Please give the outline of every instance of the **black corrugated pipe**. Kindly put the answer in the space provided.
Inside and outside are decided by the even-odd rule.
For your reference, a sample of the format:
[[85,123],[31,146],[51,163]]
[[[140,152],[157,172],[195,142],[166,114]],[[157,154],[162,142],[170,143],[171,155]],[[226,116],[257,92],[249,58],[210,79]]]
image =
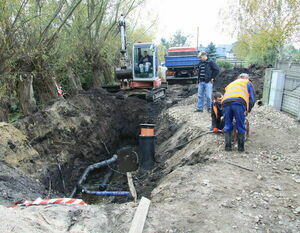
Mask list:
[[73,190],[70,196],[70,198],[73,198],[77,193],[79,185],[80,187],[84,183],[87,178],[88,174],[93,170],[101,167],[106,166],[116,161],[118,157],[116,154],[112,156],[114,157],[107,160],[102,161],[98,163],[96,163],[87,167],[79,180]]

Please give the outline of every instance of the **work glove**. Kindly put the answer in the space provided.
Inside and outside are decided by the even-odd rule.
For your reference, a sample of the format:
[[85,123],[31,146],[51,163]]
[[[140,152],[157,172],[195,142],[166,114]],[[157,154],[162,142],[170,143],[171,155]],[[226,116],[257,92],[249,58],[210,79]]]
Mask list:
[[217,128],[213,128],[213,132],[216,133],[218,133],[219,129]]
[[221,130],[217,128],[213,128],[213,133],[223,133],[223,130]]

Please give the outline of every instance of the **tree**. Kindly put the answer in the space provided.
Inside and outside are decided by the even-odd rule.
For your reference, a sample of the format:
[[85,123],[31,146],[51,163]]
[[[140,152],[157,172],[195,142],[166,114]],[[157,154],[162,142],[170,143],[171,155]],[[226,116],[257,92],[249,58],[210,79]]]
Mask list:
[[293,46],[294,45],[289,44],[287,46],[286,44],[283,48],[281,56],[281,59],[286,59],[297,58],[297,57],[300,52],[300,51]]
[[170,47],[178,47],[189,46],[188,40],[189,36],[187,35],[185,35],[181,32],[183,31],[178,30],[180,31],[176,31],[174,35],[171,38],[170,43]]
[[166,54],[167,56],[167,49],[163,44],[159,44],[158,47],[158,57],[159,61],[164,61],[165,59]]
[[168,49],[171,47],[170,42],[165,39],[166,38],[161,38],[160,44],[158,46],[158,57],[160,61],[164,61],[165,59],[165,57],[167,54]]
[[235,25],[232,32],[239,38],[235,49],[238,57],[250,63],[259,63],[264,65],[273,64],[282,52],[283,46],[284,44],[299,40],[298,34],[299,36],[300,20],[300,4],[299,0],[242,0],[238,1],[233,1],[228,7],[227,14],[223,14],[224,24],[229,25]]
[[[37,104],[44,103],[59,96],[56,89],[56,82],[53,77],[57,77],[56,81],[63,84],[64,90],[71,92],[83,88],[88,88],[101,85],[112,80],[114,69],[118,62],[120,42],[117,27],[119,16],[122,11],[128,18],[145,0],[55,0],[51,1],[33,0],[11,0],[9,1],[0,1],[0,54],[0,120],[7,120],[12,105],[17,105],[23,114],[28,114],[35,110]],[[153,38],[153,32],[148,33],[148,29],[136,24],[128,23],[127,28],[132,32],[127,35],[132,39],[142,38],[149,40]]]
[[[0,62],[1,81],[6,84],[10,83],[10,94],[8,88],[4,95],[13,96],[15,91],[19,98],[19,102],[22,112],[28,114],[35,110],[36,106],[36,102],[34,96],[38,97],[40,101],[46,101],[58,97],[54,82],[52,78],[53,74],[50,70],[48,65],[48,61],[56,40],[63,27],[67,22],[74,11],[83,0],[72,1],[72,4],[67,4],[67,1],[62,0],[50,1],[28,0],[14,1],[1,1],[0,6],[2,13],[0,19],[0,37],[2,42],[1,47],[2,60]],[[36,96],[32,91],[35,90]]]
[[167,54],[167,50],[171,47],[180,47],[189,46],[189,41],[188,43],[189,35],[185,35],[179,30],[180,31],[176,31],[175,34],[173,34],[169,40],[162,38],[158,47],[159,48],[158,55],[160,60],[162,61],[166,55]]
[[161,38],[161,43],[160,44],[167,49],[171,47],[170,45],[170,41],[169,43],[165,38]]
[[169,40],[169,41],[164,38],[161,38],[161,45],[165,47],[167,49],[171,47],[178,47],[189,46],[189,42],[188,41],[189,35],[184,35],[182,31],[178,30],[180,31],[176,31],[175,34],[173,34]]
[[[113,80],[114,74],[114,67],[118,66],[118,62],[120,43],[118,26],[118,22],[121,12],[123,12],[126,18],[145,0],[91,0],[89,1],[84,1],[73,16],[73,22],[65,36],[65,40],[60,47],[63,52],[61,55],[62,63],[66,60],[75,67],[71,67],[78,76],[84,77],[82,80],[84,88],[98,87]],[[127,35],[130,41],[138,39],[145,30],[139,26],[132,30],[131,31],[130,19],[126,23],[126,29]],[[76,66],[80,68],[76,70]]]
[[[279,44],[278,40],[281,40],[276,38],[276,34],[271,33],[266,30],[258,33],[254,35],[246,35],[240,36],[239,41],[235,45],[233,49],[235,53],[240,60],[245,60],[249,64],[269,65],[274,63],[278,57],[279,53]],[[277,37],[281,37],[278,34]]]
[[206,51],[208,55],[211,59],[215,60],[217,56],[217,53],[216,46],[211,42],[207,47]]

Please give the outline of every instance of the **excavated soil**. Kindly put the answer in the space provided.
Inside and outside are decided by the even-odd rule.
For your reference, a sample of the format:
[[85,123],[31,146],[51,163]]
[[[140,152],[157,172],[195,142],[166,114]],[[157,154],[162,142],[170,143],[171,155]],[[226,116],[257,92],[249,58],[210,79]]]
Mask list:
[[220,73],[215,80],[214,85],[214,90],[219,92],[224,93],[224,87],[226,87],[230,82],[234,81],[239,74],[243,73],[247,73],[249,74],[255,90],[256,90],[256,99],[260,100],[262,97],[264,72],[265,68],[259,66],[253,65],[248,68],[235,68],[228,70],[226,70]]
[[[101,139],[112,152],[126,144],[136,144],[138,135],[138,122],[156,122],[156,157],[157,163],[154,170],[133,172],[134,182],[139,197],[146,196],[151,200],[151,204],[143,233],[150,233],[247,232],[260,233],[300,232],[300,123],[290,116],[267,106],[255,106],[249,117],[250,125],[250,136],[246,143],[246,152],[238,153],[236,148],[231,152],[224,152],[224,136],[210,133],[210,114],[206,112],[200,113],[194,112],[197,99],[195,94],[197,90],[196,85],[174,85],[168,89],[166,99],[156,104],[147,104],[142,100],[132,98],[121,100],[100,90],[83,93],[64,101],[59,101],[44,107],[37,113],[9,126],[18,137],[3,139],[2,160],[21,175],[29,179],[28,184],[44,184],[30,197],[25,186],[22,195],[28,199],[38,195],[44,197],[50,193],[50,198],[55,195],[49,191],[49,179],[53,179],[52,190],[55,186],[62,193],[61,179],[56,160],[54,156],[58,156],[64,175],[69,174],[68,178],[67,189],[71,188],[86,165],[108,157]],[[0,232],[128,232],[137,204],[129,199],[127,203],[115,204],[108,202],[85,206],[41,206],[13,209],[1,206],[0,215],[4,223],[0,227]],[[124,175],[117,172],[114,177],[120,180],[114,184],[124,189],[128,189]],[[12,201],[18,198],[7,199],[2,195],[3,199]],[[28,157],[18,157],[25,153]]]
[[[39,196],[44,196],[45,191],[49,196],[68,196],[86,167],[91,164],[98,162],[111,157],[116,150],[124,145],[131,144],[137,144],[140,123],[154,123],[160,108],[159,102],[155,107],[156,115],[152,113],[154,104],[137,98],[120,99],[119,96],[110,94],[101,89],[93,89],[86,92],[82,91],[78,93],[73,97],[65,100],[59,100],[44,106],[36,113],[19,120],[12,125],[6,124],[2,125],[0,146],[1,150],[1,159],[7,164],[26,175],[37,182],[42,187],[38,191]],[[1,197],[13,203],[21,199],[17,196]],[[23,194],[23,199],[30,199],[33,195],[27,195]],[[16,190],[22,189],[22,188],[17,185]],[[18,180],[14,175],[14,179]]]

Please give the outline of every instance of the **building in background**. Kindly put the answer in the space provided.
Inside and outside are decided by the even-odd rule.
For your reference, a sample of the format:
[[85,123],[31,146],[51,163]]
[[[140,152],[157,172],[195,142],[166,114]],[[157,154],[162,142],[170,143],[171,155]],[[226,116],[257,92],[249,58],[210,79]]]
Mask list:
[[[216,45],[217,59],[235,59],[235,55],[233,51],[233,48],[234,44],[223,44],[219,45]],[[202,45],[198,46],[198,51],[206,51],[207,49],[207,47],[206,47]]]

